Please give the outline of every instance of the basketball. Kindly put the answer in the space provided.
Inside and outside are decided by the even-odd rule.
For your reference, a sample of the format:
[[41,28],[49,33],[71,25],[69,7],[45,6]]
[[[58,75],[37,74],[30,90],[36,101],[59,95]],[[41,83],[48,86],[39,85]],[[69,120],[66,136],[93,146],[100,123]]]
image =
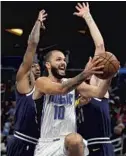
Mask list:
[[115,73],[119,70],[120,64],[120,62],[118,60],[115,55],[109,52],[104,52],[106,53],[102,53],[98,55],[95,55],[93,59],[97,59],[99,56],[99,59],[103,60],[98,64],[96,65],[99,66],[104,65],[104,67],[103,72],[105,73],[101,74],[95,74],[98,78],[102,79],[106,79],[115,74],[117,74]]

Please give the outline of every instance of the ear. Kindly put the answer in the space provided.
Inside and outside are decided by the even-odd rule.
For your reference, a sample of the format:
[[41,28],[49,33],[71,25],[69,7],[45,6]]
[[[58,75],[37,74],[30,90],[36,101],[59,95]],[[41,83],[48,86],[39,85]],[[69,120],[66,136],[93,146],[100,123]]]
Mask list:
[[51,69],[51,67],[50,62],[46,62],[45,65],[47,69]]

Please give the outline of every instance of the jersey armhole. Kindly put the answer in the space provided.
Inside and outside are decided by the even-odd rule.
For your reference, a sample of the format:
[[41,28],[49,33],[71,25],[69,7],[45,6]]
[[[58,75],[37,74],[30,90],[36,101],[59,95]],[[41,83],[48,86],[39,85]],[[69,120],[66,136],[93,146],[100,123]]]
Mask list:
[[16,92],[20,95],[24,95],[28,96],[32,94],[34,92],[35,88],[35,86],[31,89],[32,90],[27,93],[23,93],[25,94],[19,92],[17,88],[17,84],[16,86],[17,82],[16,81],[15,85],[16,87],[15,88]]

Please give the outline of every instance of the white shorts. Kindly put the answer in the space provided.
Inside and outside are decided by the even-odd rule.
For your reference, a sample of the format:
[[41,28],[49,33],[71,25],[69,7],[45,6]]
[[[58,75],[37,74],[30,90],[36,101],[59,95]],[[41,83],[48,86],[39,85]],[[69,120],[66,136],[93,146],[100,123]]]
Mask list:
[[[38,145],[36,147],[35,151],[34,156],[68,156],[68,152],[65,148],[64,143],[64,138],[59,139],[61,140],[50,142],[43,142],[39,141]],[[86,147],[84,151],[84,156],[87,156],[89,153],[89,151],[87,147],[87,141],[83,139],[84,144]]]

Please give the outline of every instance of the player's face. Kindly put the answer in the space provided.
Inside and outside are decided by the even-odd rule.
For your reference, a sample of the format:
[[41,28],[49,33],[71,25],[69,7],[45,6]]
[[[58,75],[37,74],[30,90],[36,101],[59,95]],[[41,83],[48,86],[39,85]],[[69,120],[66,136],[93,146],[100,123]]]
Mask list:
[[36,78],[40,77],[41,71],[40,73],[40,68],[39,64],[35,63],[32,65],[32,71],[35,77]]
[[50,59],[50,68],[51,72],[56,78],[60,79],[64,77],[66,73],[66,68],[67,64],[66,63],[66,59],[63,53],[59,51],[57,51],[53,53]]

